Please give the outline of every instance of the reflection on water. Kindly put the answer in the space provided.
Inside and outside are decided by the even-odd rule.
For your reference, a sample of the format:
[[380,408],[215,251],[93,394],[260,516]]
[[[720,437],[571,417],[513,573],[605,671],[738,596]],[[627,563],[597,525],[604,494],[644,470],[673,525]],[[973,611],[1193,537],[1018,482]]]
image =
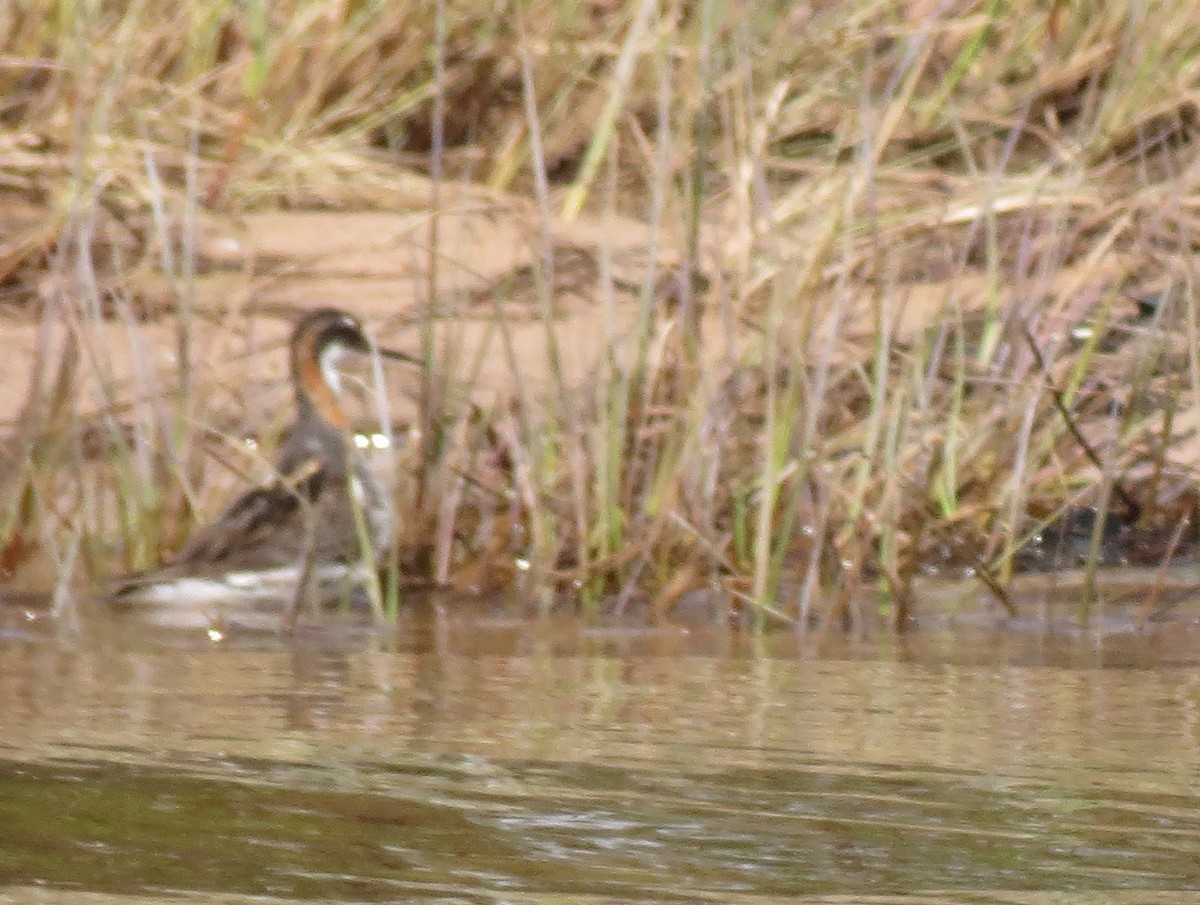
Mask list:
[[571,622],[506,622],[443,612],[414,616],[393,636],[334,629],[290,639],[265,634],[213,644],[197,634],[153,632],[95,614],[78,636],[9,608],[0,637],[0,892],[52,902],[55,891],[104,893],[116,897],[193,893],[302,899],[473,901],[755,901],[873,895],[881,901],[1055,901],[1040,892],[1070,891],[1073,901],[1190,901],[1200,882],[1200,634],[1187,622],[1150,635],[1024,634],[981,629],[817,641],[691,631],[593,631]]

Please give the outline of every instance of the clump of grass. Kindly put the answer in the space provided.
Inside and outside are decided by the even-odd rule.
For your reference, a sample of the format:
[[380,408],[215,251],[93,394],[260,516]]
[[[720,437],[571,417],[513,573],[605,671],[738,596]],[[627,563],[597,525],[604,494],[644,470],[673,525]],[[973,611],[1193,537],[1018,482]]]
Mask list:
[[[502,9],[392,4],[383,9],[309,2],[105,6],[19,0],[0,15],[3,191],[41,208],[46,217],[0,239],[0,275],[13,306],[41,314],[60,378],[36,377],[12,446],[20,477],[0,520],[9,560],[43,537],[63,588],[77,567],[103,575],[114,546],[129,567],[167,556],[215,482],[204,440],[225,416],[208,394],[195,336],[199,320],[241,313],[197,310],[194,281],[205,263],[195,244],[201,220],[279,206],[370,207],[419,196],[432,207],[425,247],[419,412],[399,496],[406,517],[402,572],[471,587],[518,583],[548,607],[567,597],[590,609],[643,607],[657,615],[704,600],[729,601],[758,623],[865,623],[861,585],[875,582],[897,626],[911,615],[914,579],[934,568],[976,571],[1000,596],[1025,544],[1069,505],[1106,506],[1115,487],[1149,513],[1191,481],[1176,451],[1194,425],[1199,377],[1190,251],[1194,113],[1188,93],[1200,56],[1186,5],[853,2],[829,6],[630,3],[602,9],[544,0]],[[530,287],[546,360],[527,361],[514,346],[510,298],[491,296],[485,325],[510,372],[506,393],[482,385],[481,359],[462,351],[461,299],[445,288],[450,256],[439,227],[460,181],[530,198]],[[615,273],[616,245],[605,237],[581,252],[591,268],[581,291],[607,313],[582,385],[560,346],[561,219],[634,217],[648,227],[642,272],[633,284]],[[175,322],[174,371],[150,367],[141,324],[168,314]],[[133,376],[119,377],[96,342],[123,324]],[[149,309],[131,288],[146,269],[166,278],[166,309]],[[1159,283],[1187,287],[1140,316],[1130,296]],[[84,478],[84,427],[103,435],[103,454]]]

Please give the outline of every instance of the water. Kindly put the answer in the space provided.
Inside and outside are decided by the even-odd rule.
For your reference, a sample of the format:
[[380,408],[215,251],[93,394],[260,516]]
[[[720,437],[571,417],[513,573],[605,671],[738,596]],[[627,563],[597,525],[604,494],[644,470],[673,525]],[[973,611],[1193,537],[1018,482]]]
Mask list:
[[395,636],[335,628],[288,639],[265,633],[212,643],[198,633],[170,633],[93,614],[78,633],[9,606],[0,628],[0,901],[137,901],[186,898],[268,901],[591,902],[992,902],[1191,902],[1200,888],[1200,629],[1186,619],[1148,633],[1017,632],[976,626],[893,637],[809,639],[684,630],[591,630],[573,621],[504,621],[448,609],[410,618]]

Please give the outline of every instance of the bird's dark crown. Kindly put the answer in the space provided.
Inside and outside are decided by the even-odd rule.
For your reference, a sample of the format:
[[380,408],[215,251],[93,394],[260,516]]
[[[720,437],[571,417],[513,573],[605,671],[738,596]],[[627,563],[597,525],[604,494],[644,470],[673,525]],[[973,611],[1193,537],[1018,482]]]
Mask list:
[[370,352],[370,344],[360,321],[349,313],[331,308],[322,308],[314,311],[303,317],[294,330],[292,344],[294,350],[313,360],[318,360],[322,352],[333,344],[340,344],[348,349],[366,354]]

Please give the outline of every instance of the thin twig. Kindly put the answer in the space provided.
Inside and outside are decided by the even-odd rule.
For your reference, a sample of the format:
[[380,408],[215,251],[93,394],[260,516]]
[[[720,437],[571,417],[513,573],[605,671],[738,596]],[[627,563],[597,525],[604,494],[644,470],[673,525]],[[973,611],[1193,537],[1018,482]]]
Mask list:
[[[1069,432],[1092,464],[1103,474],[1107,474],[1107,469],[1097,452],[1082,434],[1065,400],[1064,395],[1055,382],[1049,371],[1048,366],[1027,324],[1022,324],[1022,331],[1050,392],[1056,408]],[[1118,477],[1112,477],[1113,491],[1132,514],[1131,520],[1136,521],[1141,512],[1141,506],[1126,489]]]

